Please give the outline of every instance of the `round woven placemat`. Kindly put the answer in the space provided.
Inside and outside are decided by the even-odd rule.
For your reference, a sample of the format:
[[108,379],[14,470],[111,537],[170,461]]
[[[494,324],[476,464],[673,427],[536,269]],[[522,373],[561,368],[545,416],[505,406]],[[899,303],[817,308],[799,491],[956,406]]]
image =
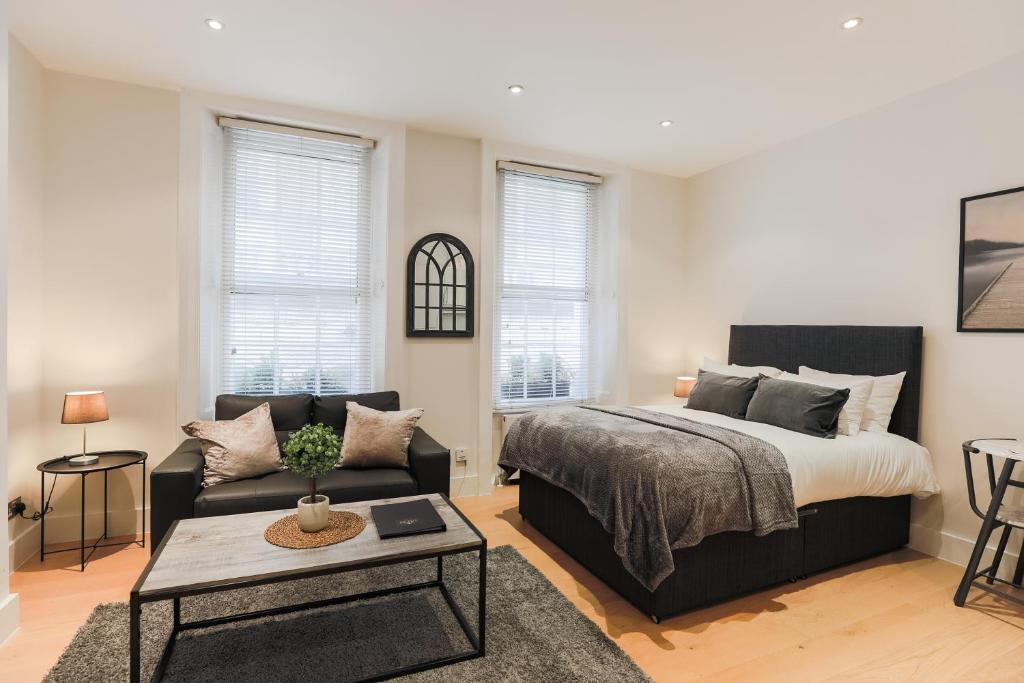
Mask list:
[[267,542],[280,547],[299,549],[317,548],[334,544],[351,539],[363,531],[366,524],[365,520],[355,513],[339,511],[330,511],[327,525],[322,531],[310,533],[302,531],[299,527],[297,514],[293,514],[276,521],[267,528],[264,535]]

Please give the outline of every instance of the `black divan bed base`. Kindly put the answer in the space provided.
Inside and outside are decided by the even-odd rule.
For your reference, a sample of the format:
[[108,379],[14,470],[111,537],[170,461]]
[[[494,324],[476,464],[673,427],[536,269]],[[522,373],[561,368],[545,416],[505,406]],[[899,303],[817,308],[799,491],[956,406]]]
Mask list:
[[524,519],[655,622],[675,614],[708,605],[831,568],[897,549],[908,543],[910,495],[889,498],[861,497],[822,502],[800,508],[800,527],[757,537],[748,532],[730,532],[710,536],[697,546],[673,551],[675,571],[650,593],[625,568],[613,549],[612,538],[574,495],[524,471],[521,475],[519,510]]
[[[653,620],[717,602],[840,565],[898,549],[909,541],[910,496],[846,498],[801,507],[799,528],[756,537],[748,532],[729,532],[708,537],[695,547],[673,551],[675,570],[653,593],[644,588],[627,572],[613,549],[612,538],[572,494],[524,472],[520,486],[520,512],[526,520]],[[916,442],[918,436],[921,384],[923,327],[875,326],[733,325],[730,330],[728,362],[748,366],[765,365],[796,373],[800,365],[835,373],[882,376],[904,371],[905,376],[888,430]]]

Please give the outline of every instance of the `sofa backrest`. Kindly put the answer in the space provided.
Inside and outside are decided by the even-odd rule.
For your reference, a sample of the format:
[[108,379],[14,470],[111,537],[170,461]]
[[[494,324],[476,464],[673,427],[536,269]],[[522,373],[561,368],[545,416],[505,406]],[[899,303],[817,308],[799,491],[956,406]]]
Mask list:
[[383,411],[399,410],[399,393],[394,391],[385,391],[361,394],[316,396],[309,394],[277,395],[247,395],[223,394],[218,396],[215,403],[215,420],[233,420],[266,402],[270,404],[271,416],[279,446],[283,445],[291,433],[310,423],[322,423],[333,428],[339,436],[343,435],[346,422],[346,401],[354,401],[364,406]]
[[314,397],[310,422],[314,424],[321,423],[333,427],[339,436],[343,435],[345,429],[347,416],[346,403],[352,400],[360,405],[380,411],[396,411],[400,409],[399,394],[395,391],[383,391],[363,394],[349,395],[331,395]]

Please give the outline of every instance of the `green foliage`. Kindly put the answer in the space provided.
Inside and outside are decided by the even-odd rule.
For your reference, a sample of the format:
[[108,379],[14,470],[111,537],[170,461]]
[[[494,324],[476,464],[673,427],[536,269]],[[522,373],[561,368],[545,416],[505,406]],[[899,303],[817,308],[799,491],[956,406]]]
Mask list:
[[535,398],[560,398],[569,396],[574,373],[559,356],[549,353],[542,353],[535,356],[517,355],[510,358],[501,378],[501,394],[504,399]]
[[573,380],[574,374],[571,369],[567,367],[561,357],[550,353],[543,353],[529,358],[522,354],[514,356],[509,360],[507,371],[502,378],[503,382],[514,384],[531,384],[547,382],[567,382]]
[[342,441],[331,428],[322,424],[306,425],[296,432],[292,433],[283,447],[282,463],[290,470],[312,480],[327,473],[338,463]]
[[263,356],[254,364],[247,365],[241,369],[243,373],[234,393],[253,395],[264,395],[306,393],[321,394],[354,393],[351,368],[337,366],[333,367],[311,368],[286,373],[275,369],[276,354],[268,354]]

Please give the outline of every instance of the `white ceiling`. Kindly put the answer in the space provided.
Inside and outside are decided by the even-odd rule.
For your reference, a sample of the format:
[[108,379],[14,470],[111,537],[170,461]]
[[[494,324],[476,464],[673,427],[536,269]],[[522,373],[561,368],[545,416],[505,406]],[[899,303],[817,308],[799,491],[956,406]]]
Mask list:
[[[1024,0],[1007,0],[417,0],[11,0],[11,30],[48,68],[158,86],[194,88],[401,121],[419,128],[496,139],[582,154],[676,175],[690,175],[934,85],[1024,50]],[[852,15],[865,17],[861,28],[843,32],[838,24]],[[222,19],[227,29],[217,33],[204,26],[207,16]],[[527,91],[515,97],[505,90],[510,83],[523,83]],[[660,128],[661,119],[674,119],[674,127]]]

